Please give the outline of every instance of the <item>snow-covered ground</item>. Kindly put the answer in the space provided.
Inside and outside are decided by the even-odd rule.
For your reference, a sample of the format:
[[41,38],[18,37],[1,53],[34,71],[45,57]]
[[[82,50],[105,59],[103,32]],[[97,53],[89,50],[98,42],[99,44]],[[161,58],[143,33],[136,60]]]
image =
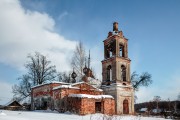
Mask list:
[[[82,116],[77,115],[69,113],[65,113],[63,114],[55,112],[41,111],[14,111],[0,110],[0,120],[165,120],[166,119],[161,118],[150,117],[146,117],[128,116],[113,116],[113,117],[102,115],[104,114],[97,114]],[[166,120],[169,120],[167,118]]]

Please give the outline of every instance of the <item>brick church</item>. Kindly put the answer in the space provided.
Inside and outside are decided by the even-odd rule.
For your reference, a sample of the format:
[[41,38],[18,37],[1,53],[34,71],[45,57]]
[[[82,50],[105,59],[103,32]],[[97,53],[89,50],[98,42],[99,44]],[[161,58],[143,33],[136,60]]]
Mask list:
[[[91,81],[97,81],[92,74],[92,72],[89,66],[83,69],[84,75],[82,78],[81,82],[74,83],[56,82],[52,82],[32,87],[31,96],[31,106],[32,110],[39,109],[47,109],[56,110],[60,112],[64,112],[68,111],[82,115],[89,114],[100,113],[113,115],[114,114],[134,114],[134,91],[130,79],[130,64],[131,60],[128,57],[128,39],[124,38],[123,32],[118,30],[118,23],[114,21],[113,26],[113,31],[108,33],[108,37],[104,41],[104,60],[102,60],[102,81],[100,87],[98,87]],[[72,76],[74,82],[77,74],[73,71]]]

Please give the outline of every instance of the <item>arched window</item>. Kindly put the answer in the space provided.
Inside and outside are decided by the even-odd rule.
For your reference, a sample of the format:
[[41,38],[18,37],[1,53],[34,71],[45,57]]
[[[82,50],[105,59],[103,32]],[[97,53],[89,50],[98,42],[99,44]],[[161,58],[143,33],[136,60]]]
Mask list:
[[119,49],[119,55],[120,57],[124,57],[125,53],[124,52],[124,47],[121,43]]
[[110,64],[107,68],[107,79],[108,81],[112,81],[112,68]]
[[121,77],[123,81],[126,81],[126,68],[123,64],[121,67]]
[[109,54],[109,58],[110,57],[114,56],[115,52],[114,54],[114,49],[112,44],[111,46],[109,46],[108,50]]

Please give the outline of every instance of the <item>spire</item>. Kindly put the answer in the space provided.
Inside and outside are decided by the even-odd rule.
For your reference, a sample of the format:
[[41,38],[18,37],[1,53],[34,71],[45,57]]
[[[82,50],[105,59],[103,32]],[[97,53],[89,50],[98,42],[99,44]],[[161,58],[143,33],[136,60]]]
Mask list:
[[90,51],[89,49],[89,53],[88,62],[88,68],[90,68]]
[[86,66],[86,56],[85,58],[85,68]]

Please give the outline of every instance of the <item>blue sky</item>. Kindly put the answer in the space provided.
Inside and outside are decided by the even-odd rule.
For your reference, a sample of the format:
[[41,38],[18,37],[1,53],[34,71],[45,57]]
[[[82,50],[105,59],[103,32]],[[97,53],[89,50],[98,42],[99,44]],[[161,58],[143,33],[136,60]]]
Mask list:
[[57,66],[58,71],[67,71],[71,69],[69,63],[73,50],[78,41],[82,41],[86,47],[86,51],[91,50],[92,62],[92,66],[95,70],[99,79],[101,79],[101,61],[103,58],[103,40],[107,37],[107,33],[112,30],[112,23],[116,20],[119,24],[119,29],[123,31],[125,37],[129,39],[129,58],[132,60],[131,65],[131,72],[136,71],[138,74],[146,71],[152,74],[153,84],[147,88],[143,87],[136,93],[138,97],[138,102],[148,101],[153,99],[153,96],[157,95],[161,96],[163,100],[167,100],[169,97],[172,101],[177,98],[178,93],[180,93],[180,55],[178,54],[180,50],[180,22],[180,0],[174,0],[173,1],[167,0],[105,0],[52,0],[20,0],[22,1],[14,0],[11,1],[3,0],[0,3],[0,54],[0,91],[6,90],[8,93],[0,93],[0,102],[4,102],[7,99],[11,98],[11,86],[16,83],[18,83],[17,78],[25,72],[23,66],[27,60],[26,57],[28,53],[33,53],[34,51],[38,51],[48,56],[52,63]]

